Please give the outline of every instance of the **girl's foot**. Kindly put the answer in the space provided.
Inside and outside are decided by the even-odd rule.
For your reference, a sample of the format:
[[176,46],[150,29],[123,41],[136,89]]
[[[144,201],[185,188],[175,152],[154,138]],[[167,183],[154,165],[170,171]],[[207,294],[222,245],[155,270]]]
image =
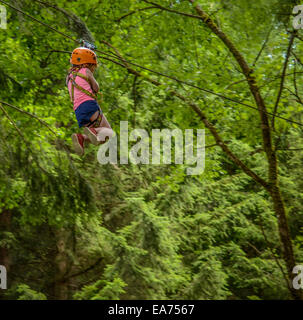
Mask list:
[[99,145],[101,143],[98,140],[97,136],[97,132],[95,128],[84,127],[84,132],[88,137],[91,143],[95,145]]
[[84,138],[82,134],[78,134],[74,133],[73,135],[72,133],[72,140],[74,148],[75,151],[78,155],[83,156],[84,152]]

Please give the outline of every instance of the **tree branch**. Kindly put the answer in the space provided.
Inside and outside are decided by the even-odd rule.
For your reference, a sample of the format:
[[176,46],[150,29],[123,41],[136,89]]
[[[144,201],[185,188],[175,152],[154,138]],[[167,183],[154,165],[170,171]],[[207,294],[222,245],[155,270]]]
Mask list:
[[143,0],[145,3],[153,5],[153,6],[165,11],[166,11],[180,15],[201,20],[201,18],[200,16],[187,13],[182,12],[175,10],[164,7],[159,4],[146,0]]
[[303,66],[303,64],[299,57],[297,56],[293,50],[291,50],[291,52],[297,61],[297,63],[298,61],[300,65]]
[[157,9],[157,7],[155,6],[151,6],[147,7],[141,8],[131,11],[117,19],[113,20],[116,22],[120,22],[123,19],[138,12],[152,9]]
[[57,136],[57,134],[45,121],[41,119],[37,116],[33,114],[21,109],[6,102],[2,101],[0,101],[0,104],[3,104],[8,106],[16,110],[21,113],[25,114],[37,120],[43,125],[49,129],[53,134]]
[[265,242],[266,242],[269,249],[276,263],[282,274],[288,288],[290,289],[290,286],[289,281],[287,277],[287,275],[284,271],[282,266],[277,258],[274,253],[271,247],[271,245],[268,240],[263,227],[262,224],[259,224],[259,226],[263,235]]
[[[209,15],[204,12],[199,5],[195,5],[194,7],[198,14],[198,16],[181,13],[177,11],[163,7],[153,2],[142,0],[145,2],[154,5],[156,5],[163,10],[183,15],[202,20],[210,30],[218,36],[226,46],[235,58],[247,80],[250,90],[256,102],[260,116],[261,120],[261,126],[263,141],[264,149],[266,153],[268,159],[269,165],[269,179],[270,183],[275,183],[277,176],[277,162],[272,143],[271,136],[271,132],[269,124],[268,115],[265,104],[261,95],[255,78],[253,75],[253,70],[249,68],[247,63],[244,58],[227,36],[216,25],[212,20]],[[194,4],[194,0],[189,0],[190,3]]]
[[261,48],[258,54],[255,59],[254,64],[253,62],[253,67],[255,66],[262,53],[266,46],[269,40],[270,34],[272,31],[273,27],[272,26],[267,34],[266,39],[265,39]]
[[103,259],[104,258],[99,258],[94,264],[90,266],[85,269],[78,272],[74,274],[66,276],[60,281],[65,282],[70,279],[73,278],[77,277],[95,268]]
[[45,1],[38,0],[34,0],[34,1],[43,5],[54,9],[62,13],[67,17],[69,21],[72,21],[74,25],[73,27],[74,31],[76,31],[80,37],[87,41],[91,43],[94,43],[94,39],[91,33],[84,22],[75,14],[70,12],[67,12],[66,10]]
[[0,108],[3,112],[6,117],[12,125],[13,125],[17,132],[24,141],[26,145],[27,143],[28,145],[28,141],[27,141],[22,133],[13,120],[9,115],[5,109],[2,105],[1,101],[0,104]]
[[284,85],[285,77],[286,72],[290,55],[296,32],[297,31],[293,31],[290,37],[290,38],[285,59],[282,73],[280,86],[275,104],[273,113],[272,122],[272,128],[274,131],[275,127],[275,118],[277,113],[278,107],[282,93]]
[[[254,72],[248,65],[241,53],[237,49],[227,36],[218,28],[209,16],[209,15],[204,12],[199,5],[194,5],[195,9],[198,13],[203,22],[219,37],[233,55],[240,67],[247,80],[251,92],[256,102],[260,114],[263,140],[264,148],[266,152],[268,158],[272,160],[273,164],[272,169],[275,167],[275,158],[272,146],[271,135],[267,113],[267,111],[262,97],[260,93],[257,85],[256,80],[252,73]],[[270,170],[269,172],[270,176],[270,181],[273,177],[276,170]],[[188,0],[193,4],[194,4],[194,0]]]
[[[234,163],[238,166],[248,175],[268,190],[270,189],[268,183],[251,170],[234,154],[231,151],[223,141],[217,132],[216,128],[208,121],[206,116],[196,104],[190,101],[185,97],[172,89],[168,89],[171,94],[187,104],[195,111],[200,118],[204,124],[210,131],[215,139],[217,146],[218,144],[221,148]],[[156,86],[163,86],[163,84],[144,75],[137,71],[133,69],[128,65],[124,65],[125,69],[126,67],[130,73],[136,75],[134,76],[140,77]]]
[[[258,183],[268,190],[270,189],[268,183],[251,170],[234,154],[231,151],[228,147],[223,141],[217,132],[216,128],[208,121],[206,116],[196,104],[190,101],[185,97],[174,90],[169,88],[168,90],[171,94],[187,104],[195,111],[200,118],[204,124],[210,131],[215,139],[217,146],[218,144],[221,148],[234,163],[238,166],[248,175],[252,178]],[[135,76],[140,77],[156,86],[164,86],[163,84],[142,74],[139,72],[131,68],[129,64],[125,64],[121,66],[127,68],[128,72],[135,75]],[[117,54],[121,57],[121,60],[126,60],[122,56],[120,52],[110,44],[106,42],[107,45],[114,49]]]
[[[244,58],[224,32],[217,27],[207,13],[205,13],[199,5],[195,5],[195,0],[189,0],[204,22],[213,33],[217,35],[222,41],[233,55],[240,67],[247,80],[251,93],[253,96],[258,107],[261,120],[261,125],[263,146],[267,157],[268,167],[269,188],[267,188],[272,199],[274,210],[276,214],[278,222],[280,240],[283,248],[284,259],[287,266],[288,276],[288,280],[291,281],[293,274],[292,272],[293,268],[296,264],[287,220],[286,211],[278,180],[278,163],[276,153],[272,143],[271,130],[265,104],[252,69],[250,69]],[[290,293],[294,299],[302,300],[303,296],[301,292],[299,292],[293,288],[289,287]]]
[[17,132],[25,143],[25,144],[31,153],[36,163],[40,170],[44,172],[46,174],[48,174],[46,170],[40,166],[40,164],[36,155],[29,146],[30,144],[25,137],[14,121],[7,112],[3,106],[1,102],[0,103],[0,108],[9,121],[13,126],[16,130]]

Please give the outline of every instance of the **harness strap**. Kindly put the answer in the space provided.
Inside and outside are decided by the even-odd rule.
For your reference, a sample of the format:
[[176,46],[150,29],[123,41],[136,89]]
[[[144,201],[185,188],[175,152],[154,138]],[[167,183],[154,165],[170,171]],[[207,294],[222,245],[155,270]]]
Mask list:
[[99,97],[95,94],[94,94],[80,86],[75,82],[75,78],[78,76],[82,78],[88,82],[91,85],[89,78],[82,74],[77,72],[72,72],[73,77],[70,77],[69,75],[69,81],[72,81],[72,99],[72,103],[74,103],[74,89],[75,87],[82,92],[91,97],[95,100],[99,99],[97,98]]
[[[74,104],[74,89],[75,87],[82,92],[91,97],[95,100],[99,102],[101,104],[103,100],[103,95],[100,91],[96,94],[94,94],[80,86],[75,82],[76,77],[78,76],[82,78],[88,82],[91,85],[90,79],[86,76],[80,73],[74,71],[69,74],[67,83],[67,85],[70,80],[72,82],[71,91],[72,104],[73,102]],[[85,126],[90,127],[99,127],[100,124],[102,119],[102,115],[99,108],[99,113],[97,117],[94,121],[91,121]],[[70,76],[72,73],[73,77]]]
[[98,128],[100,125],[102,118],[102,113],[101,115],[100,111],[99,109],[99,113],[96,119],[92,121],[91,121],[86,125],[84,126],[88,127],[91,127]]

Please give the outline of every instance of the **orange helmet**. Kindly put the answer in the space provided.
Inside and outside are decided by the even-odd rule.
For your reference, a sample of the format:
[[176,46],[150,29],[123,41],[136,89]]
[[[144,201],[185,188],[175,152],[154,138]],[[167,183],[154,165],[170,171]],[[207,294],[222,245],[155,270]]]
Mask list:
[[88,63],[97,65],[97,57],[95,53],[91,50],[87,48],[83,47],[80,47],[73,50],[71,57],[70,62],[75,65],[79,65]]

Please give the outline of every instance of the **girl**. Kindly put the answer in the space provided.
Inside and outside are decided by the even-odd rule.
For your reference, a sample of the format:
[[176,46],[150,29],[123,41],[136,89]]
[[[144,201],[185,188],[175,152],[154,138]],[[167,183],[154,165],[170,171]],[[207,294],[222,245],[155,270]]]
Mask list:
[[92,143],[96,145],[103,143],[113,135],[113,131],[111,127],[97,102],[97,95],[99,92],[99,86],[93,75],[93,74],[97,67],[97,58],[95,53],[91,50],[84,47],[74,49],[70,61],[72,65],[67,75],[66,82],[78,123],[79,128],[84,127],[84,133],[86,134],[74,133],[72,136],[73,145],[76,153],[82,156],[84,153],[84,143]]

